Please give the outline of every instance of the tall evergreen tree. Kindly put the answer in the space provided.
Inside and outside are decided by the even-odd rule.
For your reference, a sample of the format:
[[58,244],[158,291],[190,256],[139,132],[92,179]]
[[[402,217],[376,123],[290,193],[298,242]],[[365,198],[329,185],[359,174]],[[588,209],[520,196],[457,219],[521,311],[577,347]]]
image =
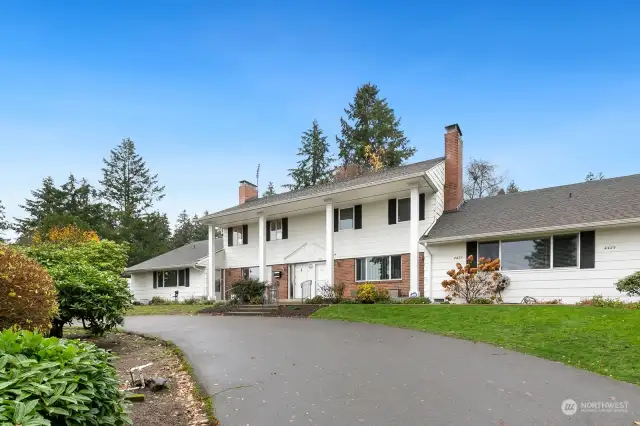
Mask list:
[[[170,249],[178,248],[190,243],[209,239],[208,238],[208,226],[200,223],[198,215],[194,214],[191,218],[184,209],[178,216],[171,240]],[[221,237],[221,230],[218,228],[215,229],[215,238]],[[205,211],[205,216],[209,213]]]
[[134,142],[126,137],[115,149],[111,150],[109,159],[103,159],[104,165],[102,170],[103,178],[100,182],[102,186],[101,195],[110,208],[116,229],[115,241],[127,241],[131,248],[129,265],[135,264],[158,255],[166,251],[169,247],[170,230],[167,216],[151,210],[155,203],[164,197],[164,187],[159,186],[157,176],[151,173],[144,160],[136,151]]
[[265,191],[262,196],[265,197],[276,195],[276,193],[273,182],[270,181]]
[[353,101],[345,111],[346,119],[341,118],[341,137],[336,137],[339,149],[339,157],[345,167],[354,164],[365,170],[376,168],[386,169],[400,165],[415,154],[416,149],[411,146],[400,127],[400,119],[396,118],[394,110],[389,106],[387,100],[379,96],[379,90],[376,85],[368,83],[358,88]]
[[102,237],[108,236],[110,225],[105,211],[107,207],[99,201],[97,191],[84,179],[77,180],[71,173],[66,182],[58,188],[51,177],[44,178],[41,189],[31,191],[32,198],[26,200],[25,204],[20,206],[28,213],[27,218],[16,218],[13,228],[19,235],[19,241],[28,242],[35,232],[46,233],[53,227],[58,227],[72,224],[82,229],[95,231]]
[[509,183],[509,184],[506,189],[506,193],[508,194],[520,192],[520,190],[519,186],[517,186],[513,180]]
[[327,137],[323,135],[323,131],[320,128],[318,122],[314,120],[310,129],[304,132],[301,138],[301,146],[298,151],[297,155],[301,157],[296,168],[289,170],[289,175],[294,182],[283,187],[294,190],[328,182],[331,178],[333,157],[329,155],[329,145],[327,142]]
[[137,154],[134,142],[128,138],[124,138],[120,145],[111,151],[109,160],[103,159],[105,167],[102,168],[103,178],[100,182],[103,187],[101,194],[108,203],[123,217],[138,217],[152,207],[156,201],[160,201],[164,196],[164,186],[160,187],[158,183],[157,175],[152,175],[143,158]]

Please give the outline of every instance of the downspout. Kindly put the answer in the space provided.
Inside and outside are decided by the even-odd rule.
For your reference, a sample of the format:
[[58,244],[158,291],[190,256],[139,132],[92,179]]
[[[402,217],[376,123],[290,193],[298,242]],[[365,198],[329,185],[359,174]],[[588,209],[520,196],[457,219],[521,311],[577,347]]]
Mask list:
[[433,255],[426,242],[422,242],[423,247],[424,247],[429,254],[430,261],[429,262],[429,293],[428,298],[433,301]]

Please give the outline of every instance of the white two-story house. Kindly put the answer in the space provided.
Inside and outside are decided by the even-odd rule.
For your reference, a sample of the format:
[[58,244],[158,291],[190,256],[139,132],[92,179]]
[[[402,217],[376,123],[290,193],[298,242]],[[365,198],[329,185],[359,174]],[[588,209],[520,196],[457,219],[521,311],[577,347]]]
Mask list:
[[[393,295],[404,297],[423,295],[440,301],[446,296],[441,284],[447,277],[446,272],[470,255],[501,259],[501,272],[511,278],[512,284],[502,295],[505,301],[518,303],[527,295],[539,300],[560,299],[565,303],[573,303],[591,296],[623,297],[614,286],[620,278],[640,270],[640,175],[636,175],[463,201],[463,137],[459,125],[446,126],[443,157],[300,190],[259,198],[256,187],[247,181],[240,182],[238,205],[205,216],[200,220],[209,226],[209,239],[204,257],[192,250],[182,249],[193,254],[187,263],[204,272],[201,295],[186,287],[182,293],[225,300],[233,283],[244,277],[258,278],[276,287],[279,300],[308,298],[320,293],[322,288],[337,282],[346,284],[346,297],[352,296],[360,283],[371,282],[389,289]],[[147,296],[167,291],[166,284],[180,286],[179,272],[175,281],[167,267],[176,255],[166,255],[171,261],[150,261],[130,268],[136,291]],[[213,239],[215,226],[223,229],[222,247]],[[163,271],[152,275],[149,264]]]

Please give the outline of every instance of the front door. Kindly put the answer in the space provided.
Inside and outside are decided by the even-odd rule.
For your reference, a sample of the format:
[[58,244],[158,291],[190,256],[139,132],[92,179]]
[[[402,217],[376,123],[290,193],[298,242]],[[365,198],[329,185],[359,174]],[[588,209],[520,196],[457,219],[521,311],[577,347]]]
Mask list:
[[223,300],[224,294],[224,277],[223,270],[219,269],[216,269],[215,274],[215,287],[214,289],[216,300]]
[[309,263],[303,264],[296,264],[294,268],[294,279],[293,283],[294,287],[293,291],[294,299],[305,299],[310,297],[311,286],[308,281],[312,279],[313,268],[313,264]]
[[315,281],[314,283],[315,291],[314,295],[323,295],[323,289],[326,285],[326,262],[320,263],[315,263]]

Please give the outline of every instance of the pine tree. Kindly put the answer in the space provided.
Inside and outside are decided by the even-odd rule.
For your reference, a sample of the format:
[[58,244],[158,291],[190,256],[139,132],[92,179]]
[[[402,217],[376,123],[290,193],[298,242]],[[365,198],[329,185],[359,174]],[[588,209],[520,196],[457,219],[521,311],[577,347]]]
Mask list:
[[149,212],[156,202],[161,200],[164,196],[164,186],[159,186],[157,176],[152,174],[141,156],[136,153],[135,143],[127,137],[115,149],[111,150],[109,159],[104,159],[103,178],[100,182],[102,186],[101,195],[109,206],[116,231],[113,238],[118,242],[128,242],[131,248],[130,252],[129,265],[135,264],[156,256],[167,251],[170,243],[170,231],[169,222],[165,214],[157,212]]
[[189,243],[193,242],[194,233],[195,229],[191,217],[187,213],[185,209],[178,215],[174,231],[171,240],[170,248],[173,249],[181,247]]
[[509,184],[506,189],[506,193],[508,194],[520,192],[520,188],[516,185],[514,181],[512,180]]
[[271,196],[276,195],[273,182],[270,181],[265,192],[263,193],[263,197],[267,197]]
[[314,120],[310,129],[304,132],[301,138],[301,146],[296,154],[302,158],[295,169],[290,169],[288,174],[294,182],[283,186],[291,190],[295,190],[311,186],[328,182],[331,178],[333,157],[329,155],[329,145],[327,142],[327,137],[323,135],[323,132],[316,120]]
[[109,159],[103,159],[105,167],[102,168],[103,178],[100,182],[103,187],[101,194],[108,203],[121,215],[129,217],[138,217],[152,207],[156,201],[160,201],[164,196],[164,186],[160,187],[158,184],[157,175],[152,175],[143,158],[136,153],[135,144],[131,139],[125,138],[117,148],[111,150]]
[[341,137],[336,137],[339,149],[339,156],[344,166],[355,164],[366,170],[373,169],[372,157],[376,159],[376,163],[383,169],[398,166],[415,154],[416,149],[410,146],[409,141],[400,128],[400,119],[396,118],[394,110],[389,106],[387,100],[379,97],[379,90],[376,85],[368,83],[358,88],[353,101],[345,111],[347,119],[341,118]]
[[105,237],[111,227],[108,221],[108,215],[105,214],[106,206],[99,202],[96,190],[84,179],[77,180],[71,173],[66,183],[57,188],[51,177],[44,178],[41,189],[31,191],[32,198],[26,200],[25,204],[20,206],[29,214],[26,218],[16,218],[14,228],[19,235],[19,242],[29,242],[35,232],[46,233],[53,227],[62,227],[68,225],[74,225],[80,229],[96,231],[100,237]]

